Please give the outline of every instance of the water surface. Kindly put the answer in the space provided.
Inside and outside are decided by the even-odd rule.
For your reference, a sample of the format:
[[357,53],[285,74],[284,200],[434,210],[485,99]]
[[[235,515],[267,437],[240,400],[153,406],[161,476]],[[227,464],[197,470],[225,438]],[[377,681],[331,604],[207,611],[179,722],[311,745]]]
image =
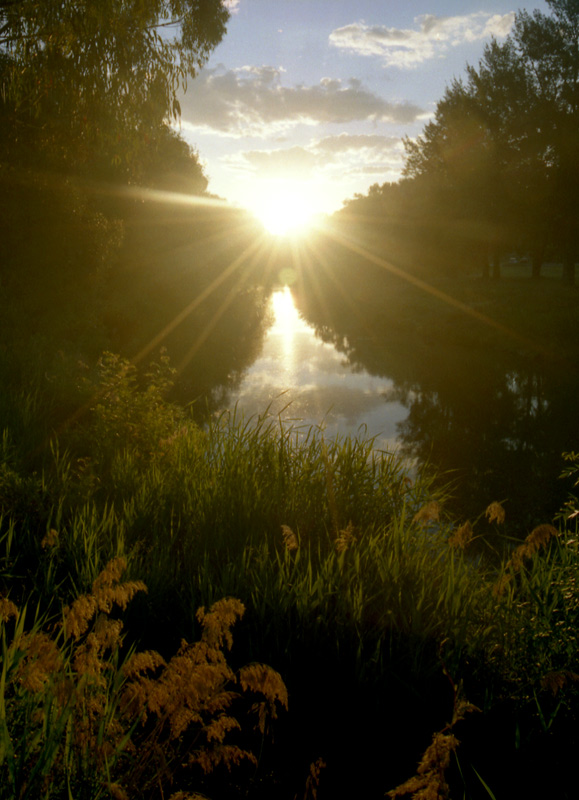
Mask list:
[[408,409],[401,403],[391,399],[395,383],[388,378],[373,375],[361,367],[350,364],[346,356],[338,351],[333,344],[322,341],[312,326],[305,322],[298,311],[291,290],[287,286],[273,291],[270,302],[273,321],[266,335],[260,355],[246,372],[238,388],[228,396],[228,401],[247,417],[263,413],[268,406],[271,415],[281,414],[282,419],[321,428],[330,436],[363,434],[376,438],[375,447],[394,451],[400,447],[398,425],[408,416]]
[[375,437],[375,448],[394,451],[413,464],[428,464],[442,475],[441,481],[453,484],[455,514],[476,519],[493,500],[504,502],[507,513],[523,527],[549,520],[562,505],[571,487],[561,482],[562,453],[576,448],[579,441],[579,416],[577,412],[579,377],[575,372],[558,370],[508,351],[481,349],[457,341],[443,346],[428,340],[412,341],[399,337],[384,323],[381,330],[368,330],[359,311],[350,316],[341,312],[331,326],[308,305],[308,321],[298,311],[292,292],[287,287],[274,290],[270,300],[270,323],[256,358],[224,395],[223,406],[236,407],[246,417],[267,412],[304,426],[318,426],[326,436],[357,435]]

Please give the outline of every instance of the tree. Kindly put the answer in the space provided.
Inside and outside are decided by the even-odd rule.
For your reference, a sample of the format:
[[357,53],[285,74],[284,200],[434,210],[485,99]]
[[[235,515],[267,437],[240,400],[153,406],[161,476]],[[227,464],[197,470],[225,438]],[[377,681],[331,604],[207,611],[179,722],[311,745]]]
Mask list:
[[548,172],[552,189],[545,210],[551,222],[563,260],[563,280],[568,283],[575,283],[575,263],[578,253],[577,222],[579,213],[579,0],[546,0],[552,13],[548,16],[538,11],[517,13],[513,38],[524,61],[531,88],[528,115],[535,131],[545,168]]
[[3,141],[13,148],[32,142],[59,163],[99,165],[106,171],[114,166],[116,173],[137,179],[146,162],[150,143],[166,120],[180,116],[177,93],[200,68],[224,35],[229,13],[223,0],[35,0],[0,0],[0,38]]
[[579,209],[579,0],[547,0],[553,14],[517,12],[513,31],[501,45],[494,39],[486,47],[477,68],[468,66],[466,80],[454,81],[438,104],[435,117],[415,142],[406,140],[406,176],[435,175],[453,189],[463,210],[477,218],[481,230],[486,229],[497,275],[500,249],[523,241],[533,255],[533,275],[537,277],[549,236],[563,257],[565,281],[573,282],[578,243],[576,228]]
[[493,262],[493,276],[498,278],[501,252],[512,244],[520,225],[519,202],[524,192],[521,155],[526,132],[521,122],[527,94],[527,82],[524,69],[512,42],[508,40],[502,45],[494,40],[485,49],[478,70],[468,66],[466,81],[454,80],[437,106],[435,117],[416,141],[405,140],[407,156],[405,174],[414,178],[427,175],[437,176],[451,202],[447,213],[468,223],[473,249],[489,251],[483,259],[488,266],[488,256]]

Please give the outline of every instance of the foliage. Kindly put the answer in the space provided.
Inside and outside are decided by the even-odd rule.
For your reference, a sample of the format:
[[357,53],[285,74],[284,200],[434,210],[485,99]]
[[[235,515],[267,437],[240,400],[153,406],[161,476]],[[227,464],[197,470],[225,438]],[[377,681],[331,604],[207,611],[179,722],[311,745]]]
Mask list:
[[95,580],[90,594],[80,595],[64,609],[61,623],[38,617],[30,624],[28,609],[19,610],[9,598],[0,597],[0,622],[3,658],[0,686],[0,797],[12,798],[73,796],[82,798],[156,796],[157,792],[202,785],[202,777],[223,766],[230,770],[245,759],[257,764],[255,756],[244,748],[244,739],[231,733],[242,730],[240,698],[245,694],[254,701],[242,725],[253,723],[263,734],[267,719],[276,719],[278,706],[287,708],[287,692],[279,675],[264,664],[249,664],[234,672],[227,662],[226,651],[233,646],[231,627],[245,613],[241,602],[227,598],[196,612],[202,635],[192,645],[183,640],[177,653],[167,662],[158,652],[129,650],[123,655],[122,622],[111,615],[115,606],[124,609],[137,592],[147,591],[142,581],[120,581],[126,565],[122,558],[111,561]]
[[[410,265],[420,257],[440,273],[444,261],[466,270],[481,269],[488,277],[490,260],[494,277],[499,278],[501,256],[510,251],[531,256],[533,277],[537,278],[548,251],[563,263],[563,279],[573,284],[578,248],[575,225],[579,200],[579,150],[577,146],[579,103],[577,93],[579,10],[576,3],[547,0],[551,13],[518,11],[512,31],[501,44],[492,38],[477,66],[467,65],[465,78],[454,79],[438,103],[434,116],[417,139],[405,139],[406,156],[404,190],[409,199],[402,212],[393,215],[395,220],[406,218],[418,240],[419,256],[405,243],[404,234],[392,245],[386,236],[384,245],[394,252],[401,249]],[[384,216],[377,196],[393,194],[387,183],[380,192],[370,190],[365,210],[357,198],[347,204],[347,212],[367,215],[367,221]]]
[[[357,753],[372,743],[362,733],[354,743],[335,736],[337,720],[354,724],[354,708],[365,721],[388,712],[390,723],[373,743],[407,758],[423,752],[431,730],[439,730],[416,781],[455,785],[454,762],[445,768],[457,735],[463,769],[471,760],[495,786],[494,758],[499,768],[516,748],[513,738],[500,758],[490,739],[474,758],[468,744],[489,714],[514,715],[524,744],[570,730],[579,672],[573,634],[578,623],[575,578],[579,554],[572,534],[549,525],[538,526],[499,563],[481,558],[481,534],[489,524],[502,529],[505,509],[492,502],[481,519],[457,525],[444,515],[445,495],[436,495],[426,474],[411,479],[393,457],[373,451],[371,440],[327,441],[319,431],[287,427],[265,415],[250,421],[233,416],[216,418],[202,430],[164,398],[172,375],[163,359],[143,377],[121,357],[103,355],[87,397],[87,411],[45,456],[42,472],[30,475],[7,431],[0,470],[0,563],[4,611],[38,604],[34,622],[23,611],[16,625],[59,664],[50,674],[69,675],[73,702],[59,707],[58,679],[44,681],[41,696],[26,694],[22,683],[6,682],[5,696],[18,736],[30,736],[19,750],[37,759],[39,773],[54,768],[57,780],[82,780],[91,791],[110,791],[101,779],[125,788],[129,777],[149,792],[154,775],[192,789],[181,770],[181,746],[188,746],[198,767],[227,754],[226,739],[208,741],[217,730],[243,750],[231,718],[241,720],[223,682],[235,674],[244,689],[258,686],[280,701],[261,668],[233,669],[216,655],[202,659],[214,647],[212,613],[235,616],[237,605],[197,616],[196,609],[233,596],[247,609],[234,649],[237,663],[265,661],[279,670],[294,699],[295,722],[279,722],[302,759],[310,763],[321,757],[328,766],[320,777],[320,791],[338,781],[344,748]],[[201,624],[201,644],[180,650],[166,666],[155,656],[122,657],[120,628],[108,605],[136,593],[124,615],[130,640],[164,655]],[[186,664],[203,665],[204,682],[220,691],[207,700],[207,717],[175,687]],[[448,699],[448,675],[483,712],[447,731],[443,725]],[[6,627],[7,670],[24,669],[28,651],[12,649]],[[137,716],[126,716],[128,689],[141,699]],[[121,563],[148,585],[120,582]],[[96,737],[91,748],[76,749],[77,730]],[[64,625],[48,626],[61,603],[68,606]],[[269,764],[286,764],[283,744],[268,754]],[[33,725],[40,709],[51,716],[41,735]],[[405,759],[391,785],[401,783],[412,770]],[[184,716],[191,723],[191,737],[171,719]],[[73,663],[82,657],[88,666],[82,683]],[[258,728],[267,726],[263,713],[272,705],[256,706]],[[15,758],[10,780],[20,780]],[[89,697],[101,703],[93,717]],[[112,645],[99,645],[102,630]],[[150,671],[127,667],[142,662]],[[162,752],[168,771],[155,757]]]
[[12,147],[28,139],[60,165],[90,164],[96,158],[102,169],[116,168],[118,175],[134,176],[139,174],[151,143],[165,119],[179,117],[178,89],[186,87],[187,76],[195,75],[224,35],[228,12],[221,0],[156,0],[152,2],[109,0],[97,3],[23,0],[0,3],[0,46],[2,50],[2,119]]

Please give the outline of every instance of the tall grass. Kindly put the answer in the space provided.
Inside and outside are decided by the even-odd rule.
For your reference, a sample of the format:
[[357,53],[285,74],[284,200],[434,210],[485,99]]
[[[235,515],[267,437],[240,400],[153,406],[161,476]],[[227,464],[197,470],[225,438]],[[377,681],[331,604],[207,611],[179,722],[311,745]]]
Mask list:
[[[89,594],[77,596],[63,611],[61,620],[37,616],[30,622],[26,608],[19,610],[11,600],[0,597],[0,632],[3,664],[0,673],[0,798],[109,797],[119,800],[204,785],[204,776],[224,765],[228,770],[246,760],[257,765],[255,754],[245,748],[249,737],[231,739],[231,732],[242,731],[241,715],[249,732],[254,725],[263,735],[268,720],[277,716],[278,707],[287,708],[287,691],[279,675],[264,664],[249,664],[234,672],[225,655],[232,645],[231,627],[245,613],[242,603],[228,598],[196,613],[202,631],[197,643],[182,642],[177,653],[168,661],[155,651],[123,650],[122,622],[111,614],[116,607],[125,608],[137,592],[147,591],[142,581],[120,581],[125,567],[123,559],[114,559],[99,574]],[[238,703],[244,693],[252,699],[252,707]],[[171,798],[184,796],[172,791]]]
[[[524,730],[549,735],[568,721],[579,681],[574,635],[579,605],[575,577],[579,559],[571,513],[558,529],[548,525],[536,530],[498,566],[470,553],[481,520],[458,525],[444,516],[445,497],[426,474],[409,475],[393,455],[375,450],[371,439],[325,439],[320,430],[286,426],[266,413],[247,421],[234,412],[212,418],[202,429],[183,410],[164,401],[172,373],[162,358],[142,381],[132,366],[115,356],[106,355],[84,390],[85,414],[37,444],[36,472],[19,449],[20,422],[6,418],[0,465],[0,594],[10,603],[39,606],[39,618],[87,594],[112,560],[123,558],[129,579],[143,580],[149,593],[136,596],[125,613],[127,640],[169,655],[183,638],[191,639],[199,629],[196,611],[225,597],[237,597],[247,611],[236,638],[234,658],[238,663],[260,659],[281,672],[296,700],[298,730],[321,695],[327,694],[326,715],[337,690],[385,712],[410,737],[407,745],[418,759],[433,729],[444,729],[444,708],[452,710],[447,675],[456,685],[463,679],[466,696],[486,712],[514,702]],[[491,503],[486,516],[499,530],[504,513],[498,503]],[[400,746],[393,734],[383,731],[390,747]],[[308,764],[326,753],[307,750]],[[315,726],[302,738],[309,748]],[[394,771],[392,783],[408,777]],[[328,728],[324,736],[340,738]]]

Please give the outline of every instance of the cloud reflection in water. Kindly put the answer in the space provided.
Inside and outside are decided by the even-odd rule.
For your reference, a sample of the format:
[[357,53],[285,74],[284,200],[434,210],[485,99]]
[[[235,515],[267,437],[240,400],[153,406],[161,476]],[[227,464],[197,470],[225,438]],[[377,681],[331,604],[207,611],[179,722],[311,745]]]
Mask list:
[[361,426],[366,426],[368,435],[377,437],[376,446],[391,450],[397,447],[397,423],[406,418],[409,411],[399,403],[387,400],[394,383],[362,371],[353,371],[344,356],[331,345],[321,341],[298,314],[289,286],[274,292],[271,299],[274,322],[267,334],[261,354],[246,373],[237,391],[230,398],[230,405],[237,403],[239,409],[246,417],[263,412],[270,402],[270,413],[275,415],[286,406],[283,419],[298,420],[305,425],[322,425],[328,435],[342,434],[356,435]]

